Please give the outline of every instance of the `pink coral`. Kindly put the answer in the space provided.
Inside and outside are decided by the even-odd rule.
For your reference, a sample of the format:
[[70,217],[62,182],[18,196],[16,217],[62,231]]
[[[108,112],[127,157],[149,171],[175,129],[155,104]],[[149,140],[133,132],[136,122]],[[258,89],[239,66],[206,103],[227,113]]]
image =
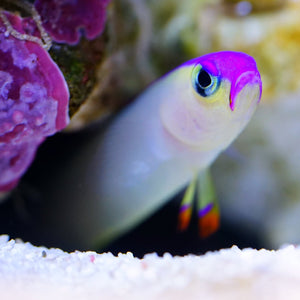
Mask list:
[[106,14],[105,15],[105,10],[110,0],[35,0],[35,7],[41,17],[43,26],[50,35],[54,41],[63,43],[74,44],[78,43],[83,29],[85,34],[88,39],[92,39],[101,33],[104,27]]
[[[0,191],[4,191],[9,190],[15,186],[32,161],[38,146],[46,137],[65,127],[68,122],[68,106],[69,94],[67,85],[61,72],[49,55],[40,45],[34,42],[18,39],[12,36],[6,26],[0,18]],[[20,33],[24,33],[21,18],[12,14],[4,13],[15,30]]]

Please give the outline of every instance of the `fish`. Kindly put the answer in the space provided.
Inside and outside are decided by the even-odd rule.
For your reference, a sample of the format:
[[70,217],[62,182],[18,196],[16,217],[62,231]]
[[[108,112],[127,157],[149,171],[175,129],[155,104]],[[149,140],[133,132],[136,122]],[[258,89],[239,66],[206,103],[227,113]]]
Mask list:
[[189,60],[154,82],[131,103],[122,110],[104,126],[99,126],[83,141],[77,139],[77,146],[71,147],[66,158],[61,162],[61,166],[47,182],[48,189],[43,189],[42,194],[48,204],[45,209],[48,217],[54,215],[50,223],[53,227],[57,226],[61,235],[75,244],[84,248],[93,244],[104,245],[118,236],[128,231],[139,223],[188,185],[179,212],[179,229],[184,230],[188,225],[191,215],[192,201],[198,192],[198,208],[200,235],[206,237],[215,231],[219,225],[219,211],[209,170],[218,155],[228,147],[248,124],[261,99],[262,89],[262,81],[254,58],[242,52],[224,51],[208,54]]

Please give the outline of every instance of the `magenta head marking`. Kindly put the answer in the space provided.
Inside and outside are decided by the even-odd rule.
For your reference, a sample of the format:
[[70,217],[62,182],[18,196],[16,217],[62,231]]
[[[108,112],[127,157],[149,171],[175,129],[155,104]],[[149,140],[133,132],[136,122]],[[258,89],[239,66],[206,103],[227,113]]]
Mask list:
[[262,84],[260,76],[254,59],[250,56],[244,53],[238,52],[226,51],[208,54],[203,56],[192,60],[186,63],[185,65],[195,65],[200,64],[204,70],[210,74],[210,75],[218,77],[220,81],[226,79],[231,82],[231,86],[229,104],[232,111],[234,110],[237,96],[246,84],[254,84],[258,85],[260,90],[259,101],[261,97],[262,89]]

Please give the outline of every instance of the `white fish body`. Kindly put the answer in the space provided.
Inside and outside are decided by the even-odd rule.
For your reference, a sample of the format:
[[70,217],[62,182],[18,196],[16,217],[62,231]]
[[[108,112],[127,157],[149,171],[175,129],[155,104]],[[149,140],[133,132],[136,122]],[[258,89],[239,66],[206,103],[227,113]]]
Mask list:
[[[227,78],[221,80],[216,100],[207,102],[207,98],[199,96],[191,80],[192,73],[199,61],[195,60],[176,69],[152,85],[114,119],[104,130],[100,130],[82,146],[76,149],[50,183],[52,187],[44,195],[48,204],[45,209],[55,211],[55,219],[50,221],[50,226],[61,226],[60,234],[76,244],[86,248],[99,239],[102,243],[128,230],[168,200],[181,189],[200,171],[208,167],[222,150],[226,148],[245,126],[251,117],[260,98],[261,88],[257,82],[249,79],[235,100],[236,104],[234,112],[229,106],[231,83]],[[175,130],[169,130],[170,125]]]

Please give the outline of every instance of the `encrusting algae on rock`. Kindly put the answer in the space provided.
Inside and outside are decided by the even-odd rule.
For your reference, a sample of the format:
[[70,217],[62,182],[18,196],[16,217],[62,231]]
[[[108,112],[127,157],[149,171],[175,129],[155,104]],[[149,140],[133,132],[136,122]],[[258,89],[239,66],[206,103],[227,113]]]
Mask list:
[[31,163],[35,155],[37,148],[46,137],[62,129],[67,125],[69,120],[68,113],[68,104],[69,96],[67,84],[62,74],[45,49],[38,44],[32,41],[23,40],[13,37],[5,24],[3,20],[8,20],[12,27],[21,34],[25,33],[23,27],[23,21],[20,17],[1,11],[0,26],[0,119],[0,191],[8,191],[15,187],[20,179]]
[[[46,50],[50,50],[52,40],[73,45],[78,43],[84,27],[86,38],[92,39],[99,35],[103,30],[105,22],[105,9],[110,0],[96,1],[92,0],[87,2],[80,1],[76,4],[60,2],[55,0],[47,1],[38,0],[32,5],[27,2],[14,0],[11,4],[26,11],[30,16],[24,18],[4,10],[0,10],[0,148],[0,192],[6,192],[14,188],[33,160],[38,146],[49,136],[66,127],[69,122],[69,91],[67,83],[61,71]],[[48,14],[51,10],[54,15]],[[72,15],[71,20],[67,15]],[[57,14],[61,17],[56,19]]]

